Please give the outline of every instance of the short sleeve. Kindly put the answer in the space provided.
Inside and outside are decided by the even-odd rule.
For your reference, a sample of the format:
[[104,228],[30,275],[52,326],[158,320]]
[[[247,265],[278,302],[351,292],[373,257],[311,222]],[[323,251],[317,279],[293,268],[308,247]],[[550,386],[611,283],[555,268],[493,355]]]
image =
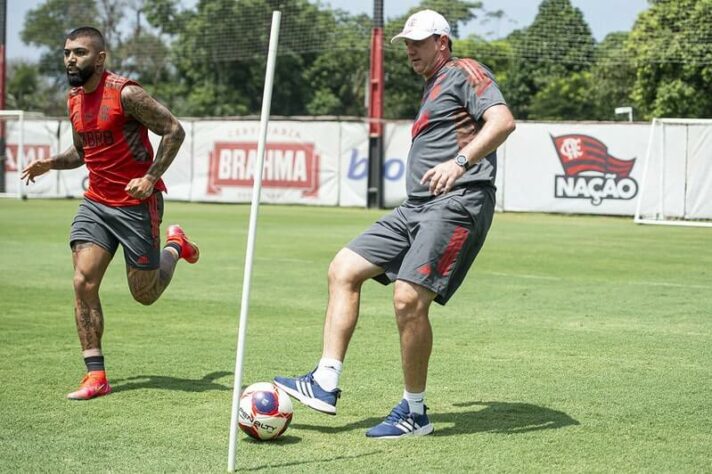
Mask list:
[[470,115],[476,120],[480,120],[487,109],[495,105],[502,104],[507,104],[495,80],[493,73],[487,68],[474,60],[468,59],[461,59],[457,61],[457,66],[458,73],[462,76],[455,81],[455,86],[460,89],[458,95],[461,99],[464,106]]

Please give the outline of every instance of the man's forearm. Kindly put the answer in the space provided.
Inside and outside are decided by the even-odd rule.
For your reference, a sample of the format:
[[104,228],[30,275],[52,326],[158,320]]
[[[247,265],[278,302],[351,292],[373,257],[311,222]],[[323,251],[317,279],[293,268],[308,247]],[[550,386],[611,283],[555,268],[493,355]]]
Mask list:
[[160,143],[153,162],[146,175],[157,181],[165,172],[171,164],[176,156],[185,136],[185,132],[178,123],[171,131],[163,136]]
[[474,165],[490,153],[498,148],[514,130],[516,126],[513,118],[509,110],[501,108],[487,118],[482,128],[471,142],[462,148],[461,152],[468,158],[470,165]]
[[73,169],[82,166],[84,163],[83,157],[79,153],[74,145],[72,145],[65,151],[56,155],[51,158],[51,168],[56,170],[69,169]]

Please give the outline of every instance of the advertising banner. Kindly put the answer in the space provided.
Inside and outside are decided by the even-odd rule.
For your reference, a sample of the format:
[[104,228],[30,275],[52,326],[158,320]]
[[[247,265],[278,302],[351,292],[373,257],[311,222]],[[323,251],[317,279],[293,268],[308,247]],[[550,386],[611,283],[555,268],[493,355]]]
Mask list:
[[368,152],[369,146],[368,127],[365,122],[342,122],[340,128],[340,151],[339,155],[340,167],[339,205],[347,207],[366,207],[368,172]]
[[538,123],[521,123],[505,144],[503,181],[504,185],[503,208],[510,211],[528,211],[620,215],[633,215],[643,167],[638,163],[643,161],[648,139],[649,126],[637,124]]
[[[316,122],[276,121],[269,124],[264,160],[261,203],[338,205],[339,155],[339,122]],[[252,190],[259,135],[259,121],[201,121],[194,124],[192,200],[214,202],[251,202]]]
[[[647,124],[615,123],[522,123],[498,151],[497,209],[506,211],[633,215],[640,195],[651,127]],[[269,123],[264,163],[261,201],[266,203],[366,207],[369,139],[366,123],[357,121],[316,121],[280,120]],[[186,138],[176,158],[163,177],[168,189],[167,199],[203,202],[251,202],[260,122],[233,120],[196,120],[181,122],[186,132]],[[712,126],[694,124],[669,127],[652,148],[642,204],[643,209],[662,207],[673,216],[710,219],[712,215],[712,164],[707,154],[712,144]],[[10,193],[26,192],[30,197],[81,197],[88,185],[86,168],[50,172],[40,177],[29,187],[19,187],[19,128],[16,121],[7,120],[6,190]],[[398,206],[405,198],[405,178],[407,157],[411,142],[411,121],[389,121],[384,128],[384,203],[386,207]],[[26,120],[24,140],[25,163],[68,149],[73,140],[68,120]],[[149,134],[154,150],[158,149],[161,137]]]

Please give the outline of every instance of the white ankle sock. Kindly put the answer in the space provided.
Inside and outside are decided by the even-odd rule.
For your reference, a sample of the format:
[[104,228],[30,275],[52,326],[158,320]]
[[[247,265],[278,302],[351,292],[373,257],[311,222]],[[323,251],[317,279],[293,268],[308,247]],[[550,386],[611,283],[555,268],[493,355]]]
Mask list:
[[412,413],[420,414],[420,415],[424,414],[424,403],[425,391],[417,393],[412,393],[404,390],[403,398],[407,401],[411,412]]
[[326,391],[333,391],[338,387],[339,377],[342,371],[343,363],[339,360],[327,358],[321,358],[314,374],[314,378],[319,385]]

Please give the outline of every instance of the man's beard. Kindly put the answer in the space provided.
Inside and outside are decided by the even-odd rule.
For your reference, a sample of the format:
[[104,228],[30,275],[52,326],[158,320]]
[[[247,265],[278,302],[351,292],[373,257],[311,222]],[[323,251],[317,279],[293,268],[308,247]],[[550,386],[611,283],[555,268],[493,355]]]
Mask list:
[[96,70],[95,66],[88,66],[83,69],[76,66],[76,71],[72,72],[67,71],[67,75],[68,81],[71,86],[76,87],[83,86],[92,76]]

